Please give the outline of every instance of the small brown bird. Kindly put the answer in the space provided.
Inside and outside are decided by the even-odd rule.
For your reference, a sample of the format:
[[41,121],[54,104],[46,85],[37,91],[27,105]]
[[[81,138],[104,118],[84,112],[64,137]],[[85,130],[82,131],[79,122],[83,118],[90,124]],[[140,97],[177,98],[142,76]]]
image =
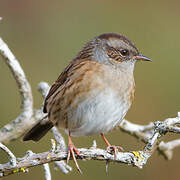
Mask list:
[[48,113],[48,120],[42,120],[35,125],[24,137],[23,140],[26,141],[31,140],[36,141],[40,140],[54,125],[67,131],[69,139],[69,147],[67,160],[69,160],[71,154],[78,170],[80,171],[74,152],[80,156],[79,152],[73,144],[70,136],[87,136],[96,134],[100,134],[108,147],[114,150],[115,155],[118,147],[114,146],[111,146],[105,137],[104,134],[111,130],[122,121],[131,105],[134,98],[135,87],[133,71],[136,62],[141,60],[146,61],[151,61],[150,59],[140,54],[138,50],[135,46],[129,39],[122,35],[113,33],[107,33],[96,37],[85,45],[83,48],[64,70],[52,86],[44,102],[44,113]]

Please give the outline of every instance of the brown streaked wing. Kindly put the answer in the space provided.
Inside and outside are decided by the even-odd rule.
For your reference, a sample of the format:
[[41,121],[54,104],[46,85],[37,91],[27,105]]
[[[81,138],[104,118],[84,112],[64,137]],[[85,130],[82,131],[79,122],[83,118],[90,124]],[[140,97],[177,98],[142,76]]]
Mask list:
[[46,113],[47,113],[47,107],[46,109],[47,103],[47,102],[52,95],[59,89],[71,74],[72,73],[70,73],[72,69],[80,63],[84,61],[90,61],[90,59],[73,59],[70,63],[61,74],[60,74],[58,78],[51,87],[48,93],[48,94],[45,99],[44,103],[43,112]]

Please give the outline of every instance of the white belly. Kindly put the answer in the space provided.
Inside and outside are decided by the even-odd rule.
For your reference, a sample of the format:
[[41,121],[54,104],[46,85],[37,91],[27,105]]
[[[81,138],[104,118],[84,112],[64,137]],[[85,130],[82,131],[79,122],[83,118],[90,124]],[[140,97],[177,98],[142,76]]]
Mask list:
[[69,109],[68,116],[68,128],[70,131],[72,136],[82,136],[91,135],[95,134],[106,133],[112,129],[123,119],[127,112],[131,104],[127,102],[125,97],[119,97],[116,92],[110,89],[109,89],[104,92],[98,93],[91,98],[87,99],[78,105],[76,109],[70,110]]

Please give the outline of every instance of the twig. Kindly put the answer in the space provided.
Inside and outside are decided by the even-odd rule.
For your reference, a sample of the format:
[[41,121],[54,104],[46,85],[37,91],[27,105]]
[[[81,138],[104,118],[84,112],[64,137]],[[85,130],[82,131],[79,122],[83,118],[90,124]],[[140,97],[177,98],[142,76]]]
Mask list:
[[40,82],[38,85],[38,89],[41,94],[42,94],[42,95],[44,99],[49,91],[50,87],[48,84],[49,83],[44,82]]
[[[66,151],[66,147],[65,142],[63,137],[59,132],[56,127],[54,127],[51,129],[51,133],[52,132],[57,144],[56,146],[56,150],[57,152],[62,151]],[[72,168],[63,161],[55,161],[54,164],[55,162],[55,167],[57,170],[57,166],[64,174],[70,173],[68,172],[72,171]]]
[[6,125],[1,129],[0,130],[0,142],[4,143],[8,143],[10,141],[14,139],[16,139],[20,136],[34,124],[35,119],[31,118],[33,114],[33,101],[31,89],[29,82],[28,82],[24,73],[18,61],[12,53],[4,41],[0,38],[0,54],[3,58],[10,69],[15,79],[18,86],[21,97],[21,107],[22,111],[20,115],[14,120],[10,123]]
[[43,166],[45,175],[45,179],[47,180],[51,180],[51,174],[50,170],[49,165],[50,164],[47,163],[43,164]]
[[[124,132],[128,133],[130,135],[135,137],[136,138],[141,140],[142,142],[147,143],[150,138],[153,135],[154,131],[155,124],[151,122],[149,125],[142,126],[144,125],[138,125],[130,122],[124,119],[117,128]],[[179,133],[180,132],[176,130],[178,129],[179,131],[179,128],[174,126],[180,122],[180,116],[179,118],[180,113],[178,113],[178,117],[174,118],[169,118],[165,120],[162,122],[156,122],[158,123],[162,123],[161,126],[162,126],[161,128],[164,132],[164,130],[167,132],[174,132],[176,129],[175,133]],[[158,146],[158,150],[165,158],[166,159],[170,160],[172,157],[172,150],[166,148],[165,150],[163,147],[160,146],[162,145],[161,142]],[[174,146],[174,148],[177,147],[179,146]],[[164,143],[164,147],[165,145],[167,143]],[[166,147],[169,146],[168,144]],[[180,140],[179,138],[178,142]],[[166,130],[165,128],[166,126]]]
[[51,151],[54,152],[56,151],[56,141],[53,139],[51,139],[51,142],[52,146]]
[[173,150],[178,147],[180,147],[180,139],[176,139],[178,140],[173,140],[169,142],[165,143],[166,142],[161,141],[159,145],[159,148],[164,154],[167,158],[169,160],[171,160],[173,156]]
[[57,168],[61,170],[64,174],[68,174],[71,170],[72,172],[72,167],[71,167],[68,165],[62,160],[63,161],[56,161],[54,162],[55,166],[55,170],[57,170]]
[[52,132],[57,144],[56,147],[57,150],[61,150],[65,151],[66,149],[66,147],[65,142],[63,137],[59,132],[56,127],[54,127],[51,129],[51,133]]
[[10,159],[10,164],[13,168],[14,167],[17,165],[16,161],[16,157],[15,156],[6,146],[1,143],[0,144],[0,148],[7,153]]
[[93,143],[91,148],[97,148],[97,145],[96,140],[93,140]]

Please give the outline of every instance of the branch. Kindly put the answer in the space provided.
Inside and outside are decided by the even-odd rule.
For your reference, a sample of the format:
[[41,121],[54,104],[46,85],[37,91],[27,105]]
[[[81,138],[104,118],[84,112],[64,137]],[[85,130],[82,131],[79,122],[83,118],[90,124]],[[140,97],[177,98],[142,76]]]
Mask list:
[[[96,160],[120,163],[122,163],[135,166],[141,168],[145,165],[147,161],[151,156],[156,149],[157,148],[158,140],[162,136],[167,133],[171,133],[172,132],[168,129],[172,129],[177,126],[175,125],[180,123],[180,119],[178,118],[171,118],[161,122],[158,121],[154,123],[154,131],[152,136],[148,141],[146,145],[143,150],[138,151],[126,152],[118,152],[116,158],[110,153],[105,150],[97,148],[96,147],[96,143],[92,143],[94,144],[92,148],[88,149],[83,148],[79,149],[80,155],[81,157],[77,156],[76,158],[86,160]],[[8,163],[0,165],[0,173],[3,177],[14,173],[15,172],[22,172],[21,169],[25,170],[34,166],[40,165],[52,162],[57,161],[65,160],[67,157],[67,151],[63,151],[55,148],[54,143],[51,145],[54,147],[50,151],[37,154],[31,154],[30,156],[26,155],[22,158],[18,158],[17,161],[17,165],[14,167],[12,166]],[[170,147],[171,151],[174,147],[180,146],[180,142],[179,141],[173,142],[174,141],[165,144],[165,145],[161,143],[161,147],[163,147],[164,145],[165,150],[169,149]]]
[[51,180],[51,174],[50,170],[49,165],[50,164],[47,163],[43,164],[43,166],[45,175],[45,179],[47,180]]
[[[0,142],[5,143],[7,143],[11,141],[16,139],[22,135],[29,129],[38,121],[42,119],[44,115],[41,108],[38,110],[33,111],[33,101],[31,89],[30,85],[27,80],[23,71],[18,61],[12,53],[8,47],[2,39],[0,37],[0,54],[3,58],[10,69],[17,83],[21,97],[21,107],[22,111],[20,115],[14,120],[0,129]],[[63,137],[59,135],[57,135],[57,131],[54,127],[52,131],[56,138],[60,148],[66,149],[65,144]],[[67,173],[73,169],[64,162],[55,162],[55,165],[65,173]],[[38,88],[39,90],[42,94],[44,98],[48,92],[50,87],[47,83],[40,83]],[[2,19],[1,17],[0,20]]]
[[15,155],[4,145],[1,143],[0,144],[0,148],[7,153],[10,159],[10,165],[13,167],[15,167],[17,164]]
[[169,142],[166,143],[162,141],[160,142],[159,147],[158,147],[161,152],[163,152],[163,155],[169,160],[171,160],[173,156],[173,149],[177,147],[180,147],[180,139],[176,139],[178,140],[173,140]]
[[[56,141],[54,141],[54,142],[58,143],[54,145],[53,141],[51,138],[52,144],[52,151],[66,151],[66,145],[63,137],[59,132],[56,127],[53,127],[51,130],[51,131],[53,134]],[[63,161],[57,161],[53,162],[55,163],[55,169],[59,168],[57,169],[59,169],[65,174],[69,173],[71,170],[72,172],[72,168]],[[55,145],[55,149],[54,147]]]
[[29,82],[28,82],[24,73],[18,61],[12,53],[8,47],[2,39],[0,37],[0,54],[3,58],[10,69],[15,79],[18,86],[21,98],[21,109],[22,111],[20,115],[14,120],[10,123],[4,126],[4,127],[0,129],[0,142],[5,143],[7,143],[12,140],[16,139],[20,136],[33,125],[35,121],[36,120],[32,118],[33,112],[33,101],[31,89]]
[[[149,139],[153,135],[155,126],[152,122],[147,125],[138,125],[130,122],[124,119],[119,125],[117,128],[118,129],[129,134],[129,135],[133,136],[138,139],[145,143],[147,143]],[[158,151],[168,160],[172,159],[173,152],[172,151],[174,148],[180,146],[180,142],[179,144],[180,139],[178,140],[166,143],[164,142],[159,144],[158,147]],[[166,129],[164,129],[164,131],[169,132],[178,133],[180,132],[180,128],[178,127],[174,127],[171,125],[175,125],[179,124],[180,118],[180,113],[178,113],[178,117],[174,118],[169,118],[163,121],[165,124]],[[173,146],[171,145],[173,142]]]

